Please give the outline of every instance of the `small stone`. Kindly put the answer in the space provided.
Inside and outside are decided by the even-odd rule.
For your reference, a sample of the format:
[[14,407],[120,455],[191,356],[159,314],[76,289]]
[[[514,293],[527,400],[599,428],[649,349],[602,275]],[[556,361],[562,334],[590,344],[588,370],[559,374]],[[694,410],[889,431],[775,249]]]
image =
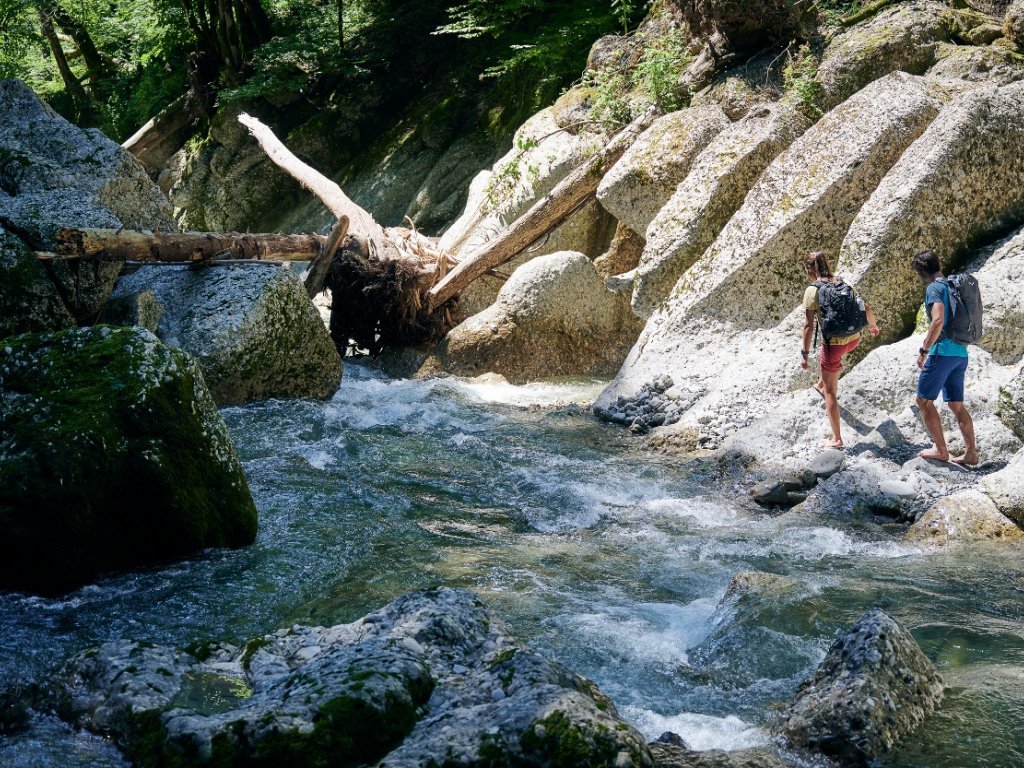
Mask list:
[[879,488],[882,493],[886,495],[895,497],[902,500],[913,500],[918,494],[915,488],[908,482],[900,480],[888,480],[880,483]]
[[491,693],[491,697],[494,702],[499,702],[505,699],[506,695],[504,691],[500,688],[494,688]]
[[846,454],[841,450],[829,448],[816,455],[807,468],[819,478],[828,478],[842,470],[846,463]]

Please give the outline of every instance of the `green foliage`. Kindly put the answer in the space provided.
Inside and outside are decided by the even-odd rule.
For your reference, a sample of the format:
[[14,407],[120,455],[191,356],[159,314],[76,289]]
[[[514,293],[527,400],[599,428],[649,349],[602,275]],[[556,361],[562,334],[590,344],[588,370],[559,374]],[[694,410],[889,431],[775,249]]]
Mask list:
[[611,0],[611,4],[615,18],[622,27],[623,35],[628,32],[631,21],[635,19],[639,12],[646,7],[647,3],[642,0]]
[[783,71],[783,82],[785,95],[794,101],[809,117],[816,118],[823,114],[819,102],[822,88],[815,78],[817,73],[818,61],[806,42],[797,51],[795,55],[789,51],[787,64]]
[[524,156],[539,145],[538,140],[520,136],[515,144],[519,152],[511,159],[502,165],[490,178],[486,189],[487,209],[495,207],[499,202],[511,196],[525,171],[526,176],[531,179],[536,178],[539,173],[539,168],[531,164],[526,164],[524,169],[522,161]]
[[680,93],[678,84],[682,74],[692,59],[686,52],[686,38],[680,29],[674,27],[665,35],[655,38],[645,47],[644,52],[633,74],[633,78],[636,90],[667,112],[676,110],[682,107],[684,94]]

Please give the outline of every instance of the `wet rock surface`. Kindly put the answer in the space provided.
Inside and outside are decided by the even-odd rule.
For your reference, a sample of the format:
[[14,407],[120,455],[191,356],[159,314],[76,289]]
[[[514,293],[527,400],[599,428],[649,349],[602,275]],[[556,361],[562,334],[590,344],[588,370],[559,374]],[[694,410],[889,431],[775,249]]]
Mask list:
[[1024,542],[1024,531],[999,509],[990,497],[978,490],[964,490],[941,499],[931,506],[923,516],[912,525],[907,534],[907,541],[930,547],[937,547],[968,542],[991,541]]
[[213,398],[221,405],[236,404],[275,397],[311,397],[325,399],[332,396],[340,383],[342,368],[340,358],[319,315],[295,274],[276,266],[255,264],[194,270],[175,266],[147,266],[121,279],[112,296],[120,304],[111,311],[111,320],[116,316],[150,325],[156,319],[155,333],[162,341],[196,356]]
[[326,627],[297,626],[249,641],[243,648],[211,644],[202,655],[125,641],[109,643],[71,659],[61,674],[57,697],[66,719],[111,738],[136,762],[184,762],[197,765],[241,766],[267,762],[302,767],[334,762],[341,764],[373,763],[390,768],[427,765],[476,766],[498,760],[511,765],[650,766],[654,763],[641,735],[619,718],[613,705],[592,683],[547,660],[515,640],[472,593],[444,588],[409,594],[351,624]]
[[236,451],[193,358],[161,343],[148,330],[102,327],[9,337],[0,344],[0,519],[7,533],[0,544],[0,587],[55,593],[86,582],[100,573],[182,557],[212,546],[238,546],[251,543],[256,533],[256,511]]
[[871,609],[834,643],[812,677],[802,684],[793,703],[782,713],[777,730],[791,745],[823,753],[845,765],[864,765],[881,758],[920,726],[942,700],[944,683],[908,631],[884,611]]

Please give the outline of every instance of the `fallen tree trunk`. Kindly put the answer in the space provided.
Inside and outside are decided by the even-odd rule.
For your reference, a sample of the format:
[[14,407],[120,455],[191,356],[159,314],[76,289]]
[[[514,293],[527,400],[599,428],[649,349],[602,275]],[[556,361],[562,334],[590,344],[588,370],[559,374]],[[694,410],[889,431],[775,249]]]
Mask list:
[[92,258],[114,261],[154,261],[179,263],[208,260],[218,256],[239,260],[263,260],[298,261],[312,260],[324,247],[328,238],[322,235],[292,234],[205,233],[201,232],[178,233],[90,228],[65,228],[56,233],[57,256],[70,260]]
[[595,195],[604,173],[618,160],[637,138],[660,114],[660,109],[652,107],[617,134],[602,151],[572,172],[511,225],[499,236],[465,259],[433,287],[428,294],[431,306],[439,306],[457,295],[476,279],[517,256],[558,226]]
[[204,119],[202,107],[199,99],[190,89],[186,94],[178,98],[146,123],[134,134],[122,144],[122,147],[134,155],[146,168],[152,174],[162,167],[172,155],[184,145],[202,123]]

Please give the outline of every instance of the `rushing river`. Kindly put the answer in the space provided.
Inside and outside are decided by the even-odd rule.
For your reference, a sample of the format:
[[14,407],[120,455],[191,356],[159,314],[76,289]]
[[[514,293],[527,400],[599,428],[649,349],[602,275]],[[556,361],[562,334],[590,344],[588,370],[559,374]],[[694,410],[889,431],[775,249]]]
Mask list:
[[[898,530],[870,522],[765,514],[745,500],[738,477],[709,464],[689,465],[641,452],[637,440],[620,428],[597,423],[582,406],[600,391],[599,382],[522,387],[445,381],[393,381],[357,365],[348,365],[341,390],[330,403],[284,400],[224,410],[261,513],[257,544],[144,573],[116,576],[59,599],[0,595],[0,675],[4,681],[38,679],[72,653],[109,639],[127,637],[180,646],[208,637],[237,641],[296,623],[332,624],[352,620],[407,591],[434,585],[465,586],[481,594],[519,637],[597,683],[648,737],[675,730],[697,749],[743,747],[767,742],[763,724],[821,659],[832,638],[873,605],[885,608],[909,628],[950,685],[943,707],[887,765],[929,768],[1024,766],[1024,562],[1017,547],[924,554],[901,544]],[[70,732],[51,718],[37,717],[29,733],[0,739],[0,767],[123,767],[117,753],[100,739]],[[742,609],[717,608],[732,575],[756,569],[793,577],[787,587]]]

